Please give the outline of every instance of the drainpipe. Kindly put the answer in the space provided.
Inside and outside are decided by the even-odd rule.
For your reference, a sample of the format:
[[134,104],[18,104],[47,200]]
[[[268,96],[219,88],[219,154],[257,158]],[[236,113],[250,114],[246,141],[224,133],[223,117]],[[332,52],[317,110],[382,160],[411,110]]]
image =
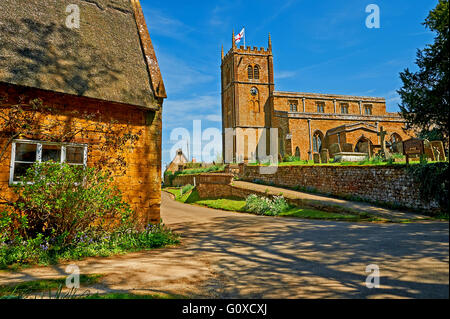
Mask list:
[[309,160],[312,160],[312,138],[311,125],[311,121],[310,119],[306,120],[308,121],[308,125],[309,139]]

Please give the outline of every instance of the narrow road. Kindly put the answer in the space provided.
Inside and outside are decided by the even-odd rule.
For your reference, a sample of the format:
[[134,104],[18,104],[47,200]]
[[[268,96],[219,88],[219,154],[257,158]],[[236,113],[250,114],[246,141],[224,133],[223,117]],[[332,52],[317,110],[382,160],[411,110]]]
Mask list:
[[[183,236],[182,246],[161,249],[109,258],[90,258],[76,263],[83,273],[107,274],[103,283],[96,288],[100,291],[111,292],[156,293],[172,293],[205,298],[449,298],[449,232],[448,223],[438,222],[425,222],[406,224],[373,224],[304,220],[292,218],[277,218],[227,212],[183,204],[172,200],[169,194],[163,192],[162,217],[166,224]],[[14,273],[0,272],[0,283],[46,278],[64,275],[65,265],[50,267],[37,267]],[[380,270],[380,289],[369,289],[365,286],[366,267],[371,264],[377,264]]]

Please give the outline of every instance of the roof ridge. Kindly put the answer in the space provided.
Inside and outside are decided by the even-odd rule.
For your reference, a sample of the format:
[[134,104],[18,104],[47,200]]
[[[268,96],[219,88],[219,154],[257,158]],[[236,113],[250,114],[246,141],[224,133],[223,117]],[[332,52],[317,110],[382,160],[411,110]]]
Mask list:
[[163,98],[167,98],[165,87],[153,45],[150,36],[143,12],[142,8],[140,4],[139,0],[130,0],[133,8],[135,21],[137,27],[142,50],[146,62],[151,84],[152,84],[153,91],[156,97]]

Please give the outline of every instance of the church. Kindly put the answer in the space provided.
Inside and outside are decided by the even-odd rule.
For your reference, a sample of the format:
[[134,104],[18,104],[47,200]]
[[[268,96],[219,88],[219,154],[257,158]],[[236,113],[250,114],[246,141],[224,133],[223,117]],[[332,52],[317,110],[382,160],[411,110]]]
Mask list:
[[[315,154],[327,149],[333,158],[333,147],[343,152],[361,152],[363,147],[368,153],[373,154],[382,149],[379,131],[383,130],[387,144],[392,145],[410,137],[405,128],[405,121],[399,114],[386,111],[386,102],[384,98],[376,97],[277,91],[275,91],[274,69],[271,38],[269,33],[268,48],[236,46],[233,33],[232,48],[225,55],[222,47],[221,72],[223,146],[226,162],[256,161],[261,151],[269,155],[270,144],[277,144],[278,157],[296,156],[303,160],[311,160]],[[278,143],[273,143],[268,129],[275,129]],[[232,158],[226,155],[232,148]]]

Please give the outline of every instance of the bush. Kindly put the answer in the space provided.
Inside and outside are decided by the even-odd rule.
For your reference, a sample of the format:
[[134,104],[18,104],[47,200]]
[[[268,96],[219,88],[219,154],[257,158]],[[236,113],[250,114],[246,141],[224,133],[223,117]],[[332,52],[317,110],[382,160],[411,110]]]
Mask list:
[[165,246],[179,243],[179,237],[161,223],[157,225],[149,225],[143,230],[139,230],[127,227],[121,227],[109,233],[105,233],[101,236],[89,237],[91,236],[79,234],[72,244],[64,247],[50,244],[41,234],[36,237],[37,238],[24,240],[16,243],[0,243],[0,269],[9,267],[13,265],[32,264],[37,263],[46,265],[56,263],[63,260],[74,260],[88,257],[99,256],[106,256],[145,249],[157,248]]
[[419,185],[420,195],[421,199],[427,201],[436,201],[439,205],[442,212],[448,216],[449,213],[450,203],[448,195],[449,191],[449,162],[439,162],[435,163],[422,163],[408,166],[408,171],[414,179]]
[[171,233],[159,228],[141,232],[133,217],[134,213],[126,202],[122,200],[122,196],[119,190],[111,185],[112,179],[109,174],[95,169],[50,162],[34,165],[14,188],[18,199],[0,210],[0,266],[4,267],[13,263],[44,262],[61,258],[93,256],[97,253],[107,254],[108,249],[116,250],[133,249],[143,246],[148,247],[173,240]]
[[128,204],[122,200],[121,192],[115,187],[110,186],[112,179],[108,173],[101,172],[95,169],[50,162],[36,164],[21,178],[21,182],[13,188],[18,198],[12,205],[15,210],[22,213],[23,219],[20,223],[25,223],[26,227],[21,227],[20,235],[25,238],[35,238],[37,234],[41,234],[52,239],[57,240],[60,245],[66,245],[72,242],[78,233],[105,231],[117,226],[118,222],[128,220],[132,212]]
[[283,162],[298,162],[300,161],[300,157],[293,156],[287,155],[285,155],[283,159]]
[[261,215],[274,216],[278,215],[282,212],[286,211],[290,207],[286,201],[283,196],[274,196],[272,200],[266,197],[259,197],[255,194],[251,194],[246,198],[246,202],[245,211],[252,212]]

